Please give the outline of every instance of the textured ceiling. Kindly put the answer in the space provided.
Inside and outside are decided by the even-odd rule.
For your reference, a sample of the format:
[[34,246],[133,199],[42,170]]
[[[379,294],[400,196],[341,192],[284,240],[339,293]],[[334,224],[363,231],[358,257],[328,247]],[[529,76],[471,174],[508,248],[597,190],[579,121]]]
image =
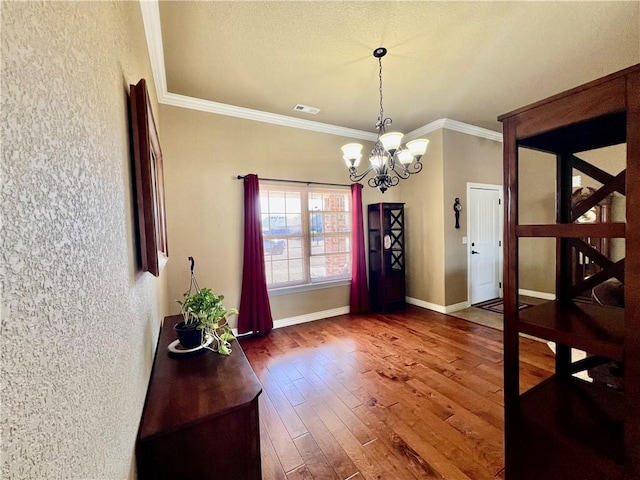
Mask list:
[[[371,52],[380,45],[390,50],[383,60],[384,103],[385,115],[394,119],[393,128],[408,132],[437,119],[448,118],[499,131],[498,115],[640,62],[640,2],[351,2],[298,1],[294,2],[254,1],[161,2],[160,13],[168,92],[372,132],[378,113],[378,64]],[[291,110],[297,102],[322,109],[316,116]]]

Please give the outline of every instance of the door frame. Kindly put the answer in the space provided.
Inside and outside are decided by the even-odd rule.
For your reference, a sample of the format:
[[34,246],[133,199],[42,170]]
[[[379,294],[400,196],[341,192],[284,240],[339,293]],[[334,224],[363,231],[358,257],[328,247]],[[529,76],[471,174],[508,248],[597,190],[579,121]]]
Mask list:
[[[503,298],[503,281],[504,273],[503,269],[504,255],[504,208],[503,204],[504,200],[504,190],[503,185],[467,182],[466,191],[466,205],[470,206],[470,197],[472,188],[497,191],[499,200],[498,224],[500,241],[498,258],[499,280],[499,297]],[[471,248],[470,233],[471,229],[470,208],[466,208],[466,218],[467,230],[466,234],[467,242],[467,297],[470,306],[471,304]]]

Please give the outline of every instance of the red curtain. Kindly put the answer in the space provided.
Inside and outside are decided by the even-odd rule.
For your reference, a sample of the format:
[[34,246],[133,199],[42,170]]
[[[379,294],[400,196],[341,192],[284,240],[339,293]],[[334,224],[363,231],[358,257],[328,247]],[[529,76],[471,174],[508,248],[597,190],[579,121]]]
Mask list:
[[369,309],[369,293],[367,283],[367,278],[365,254],[363,217],[362,192],[363,185],[356,183],[351,185],[352,207],[351,215],[352,233],[352,271],[350,298],[350,313],[366,313]]
[[273,327],[273,323],[266,283],[263,241],[261,223],[259,184],[257,174],[248,174],[244,180],[244,253],[242,289],[238,320],[238,333],[262,333],[270,331]]

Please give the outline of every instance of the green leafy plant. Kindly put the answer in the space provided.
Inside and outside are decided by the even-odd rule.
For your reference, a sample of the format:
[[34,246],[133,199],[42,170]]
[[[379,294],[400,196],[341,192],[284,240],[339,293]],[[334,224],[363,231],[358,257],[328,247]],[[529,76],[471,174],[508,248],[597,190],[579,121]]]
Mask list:
[[210,288],[202,288],[193,293],[189,291],[184,293],[182,300],[176,302],[181,305],[181,313],[183,316],[185,327],[196,328],[202,330],[203,338],[208,335],[212,337],[213,341],[211,345],[206,348],[228,356],[231,352],[230,343],[234,338],[231,329],[227,322],[226,315],[238,314],[238,310],[234,308],[227,308],[223,305],[224,295],[216,295]]

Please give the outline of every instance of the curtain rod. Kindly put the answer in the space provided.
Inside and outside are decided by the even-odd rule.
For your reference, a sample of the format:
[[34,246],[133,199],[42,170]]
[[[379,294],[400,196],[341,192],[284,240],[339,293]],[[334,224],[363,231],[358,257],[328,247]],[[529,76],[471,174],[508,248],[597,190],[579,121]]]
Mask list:
[[[293,180],[281,179],[263,178],[259,177],[259,180],[271,181],[276,182],[283,182],[300,184],[313,185],[337,186],[342,187],[350,187],[350,184],[340,184],[336,183],[318,182],[307,181]],[[237,175],[237,179],[245,179],[247,176]]]

